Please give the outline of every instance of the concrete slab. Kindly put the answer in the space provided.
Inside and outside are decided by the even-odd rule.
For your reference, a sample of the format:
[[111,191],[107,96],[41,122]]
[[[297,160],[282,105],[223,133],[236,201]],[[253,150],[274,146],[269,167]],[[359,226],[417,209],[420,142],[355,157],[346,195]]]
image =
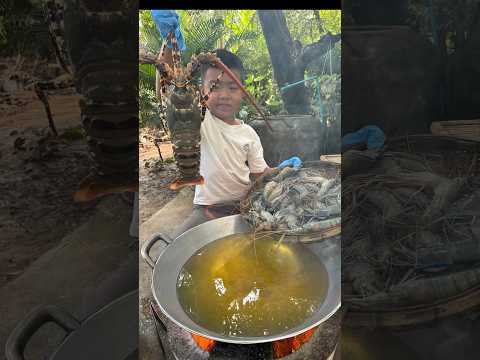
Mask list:
[[[139,359],[144,360],[163,360],[161,350],[158,344],[158,340],[154,322],[150,313],[149,302],[153,300],[151,292],[151,274],[152,270],[145,262],[139,253],[140,258],[139,263],[139,334]],[[193,197],[194,193],[190,188],[185,188],[180,191],[178,195],[166,205],[152,216],[149,220],[140,225],[139,236],[140,247],[156,233],[161,232],[167,235],[171,235],[177,226],[181,224],[191,211],[193,206]],[[162,248],[160,244],[152,249],[152,258],[155,259]]]
[[[107,197],[98,204],[94,215],[74,232],[65,237],[57,246],[43,255],[28,268],[23,274],[0,289],[0,319],[0,359],[4,359],[4,347],[7,338],[15,326],[35,307],[44,304],[61,306],[81,321],[94,311],[127,291],[136,287],[138,283],[137,271],[138,267],[137,247],[129,233],[133,205],[128,204],[117,195]],[[33,358],[46,358],[52,351],[50,333],[37,338],[31,348]],[[106,284],[101,290],[102,284]]]

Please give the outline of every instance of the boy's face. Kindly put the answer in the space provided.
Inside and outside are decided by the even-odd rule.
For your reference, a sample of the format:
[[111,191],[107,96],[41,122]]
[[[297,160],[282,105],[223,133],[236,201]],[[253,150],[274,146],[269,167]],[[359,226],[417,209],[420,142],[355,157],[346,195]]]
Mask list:
[[[215,116],[223,120],[235,120],[235,114],[239,111],[243,94],[238,85],[226,74],[224,74],[213,90],[209,95],[209,99],[207,101],[207,105],[211,113]],[[216,68],[208,68],[203,79],[203,93],[207,94],[211,86],[216,80],[221,71]],[[240,79],[240,72],[232,68],[232,72]]]

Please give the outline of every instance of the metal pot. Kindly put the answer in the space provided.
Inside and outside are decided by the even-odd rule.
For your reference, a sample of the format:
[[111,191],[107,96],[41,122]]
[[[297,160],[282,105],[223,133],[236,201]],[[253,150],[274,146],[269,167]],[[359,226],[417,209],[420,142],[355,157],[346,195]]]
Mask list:
[[[289,330],[276,335],[257,337],[236,337],[223,335],[209,330],[195,323],[183,310],[177,296],[177,278],[183,266],[193,254],[206,245],[218,239],[235,234],[252,232],[250,225],[239,215],[233,215],[206,222],[183,233],[173,241],[163,234],[158,234],[145,243],[141,250],[142,257],[153,270],[152,284],[151,286],[153,295],[162,312],[171,320],[181,327],[198,335],[223,342],[241,344],[248,344],[270,342],[296,336],[322,323],[335,313],[340,306],[341,288],[340,257],[340,242],[338,238],[333,238],[305,245],[318,256],[318,260],[322,262],[326,269],[329,283],[326,297],[323,303],[316,313],[301,324]],[[158,241],[163,241],[167,246],[159,256],[155,263],[149,254],[150,249]]]
[[81,323],[68,312],[57,306],[42,306],[34,310],[18,324],[8,339],[5,348],[7,360],[24,360],[24,351],[28,342],[39,329],[48,322],[54,322],[69,334],[55,352],[47,359],[54,360],[103,360],[108,359],[117,360],[138,359],[138,289],[117,299],[86,319]]

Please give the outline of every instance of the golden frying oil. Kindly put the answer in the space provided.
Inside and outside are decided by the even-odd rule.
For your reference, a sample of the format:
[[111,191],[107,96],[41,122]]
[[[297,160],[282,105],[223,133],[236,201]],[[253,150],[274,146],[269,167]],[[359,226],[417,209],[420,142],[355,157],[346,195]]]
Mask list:
[[314,314],[324,301],[328,287],[328,277],[325,269],[316,256],[301,244],[282,243],[278,244],[279,237],[261,235],[254,240],[252,234],[237,234],[214,241],[198,251],[187,261],[179,275],[177,282],[177,293],[184,311],[198,324],[212,331],[229,336],[261,336],[278,334],[302,323]]

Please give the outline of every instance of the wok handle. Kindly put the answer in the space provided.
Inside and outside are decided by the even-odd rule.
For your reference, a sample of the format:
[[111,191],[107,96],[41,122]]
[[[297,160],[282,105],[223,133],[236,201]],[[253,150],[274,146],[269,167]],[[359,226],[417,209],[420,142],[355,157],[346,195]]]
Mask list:
[[142,257],[149,266],[153,269],[155,265],[155,261],[151,258],[150,254],[150,250],[154,244],[158,241],[162,241],[168,246],[173,240],[169,237],[168,236],[161,233],[157,233],[141,247],[141,255]]
[[51,305],[45,305],[37,308],[30,312],[24,319],[19,322],[7,340],[5,347],[5,352],[7,360],[25,360],[24,355],[25,348],[28,343],[37,330],[47,323],[52,321],[62,328],[69,334],[75,330],[80,326],[80,322],[69,313],[59,307]]

